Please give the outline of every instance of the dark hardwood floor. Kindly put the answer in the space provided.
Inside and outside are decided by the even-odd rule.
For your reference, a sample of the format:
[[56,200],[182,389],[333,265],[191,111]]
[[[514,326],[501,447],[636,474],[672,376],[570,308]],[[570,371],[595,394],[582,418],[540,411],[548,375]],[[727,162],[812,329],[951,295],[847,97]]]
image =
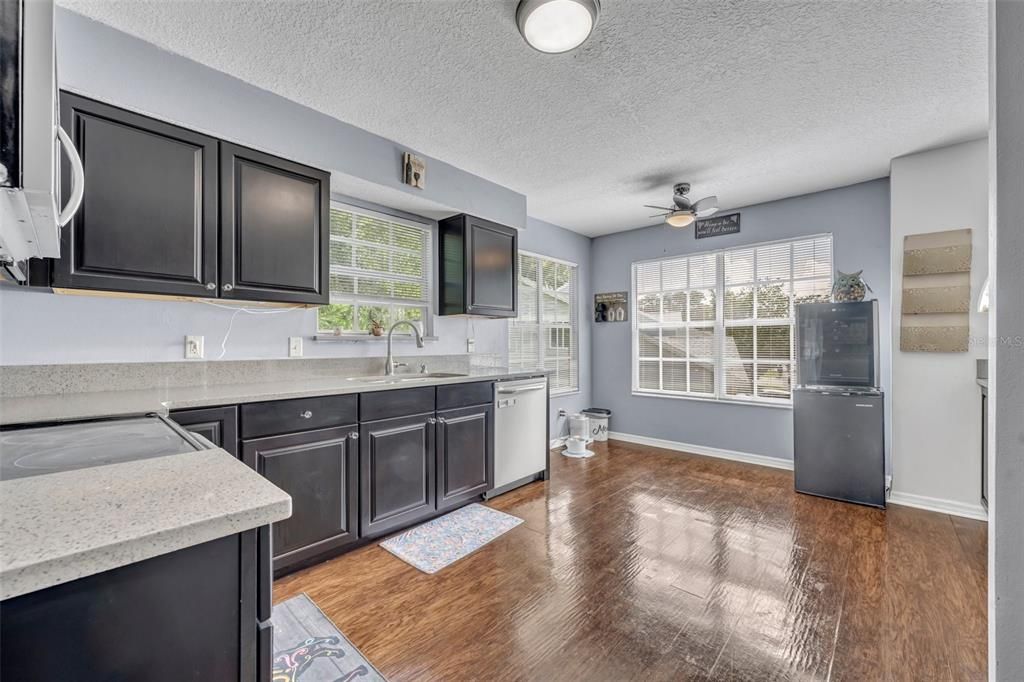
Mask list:
[[793,493],[790,472],[611,441],[595,446],[596,457],[582,461],[552,455],[552,481],[522,488],[492,501],[493,506],[523,518],[525,523],[465,559],[430,577],[373,545],[277,581],[276,601],[305,591],[390,680],[935,680],[984,680],[986,676],[986,524],[894,505],[885,512]]

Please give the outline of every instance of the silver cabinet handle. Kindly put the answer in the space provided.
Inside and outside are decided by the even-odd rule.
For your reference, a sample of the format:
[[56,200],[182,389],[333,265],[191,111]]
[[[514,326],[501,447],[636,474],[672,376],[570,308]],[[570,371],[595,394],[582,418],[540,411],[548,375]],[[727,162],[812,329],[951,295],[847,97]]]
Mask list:
[[233,285],[229,283],[226,283],[222,285],[222,289],[225,291],[229,291],[233,290]]
[[427,419],[427,423],[432,424],[436,424],[438,419],[431,417]]
[[213,282],[210,282],[206,283],[205,288],[208,290],[215,290],[217,285]]
[[446,424],[447,422],[446,418],[445,418],[441,417],[443,418],[438,418],[438,422],[442,424]]
[[305,419],[310,419],[313,415],[313,413],[309,410],[305,410],[307,411],[301,412],[299,416]]
[[350,433],[349,438],[352,440],[358,440],[359,438],[359,433],[356,431],[354,431]]

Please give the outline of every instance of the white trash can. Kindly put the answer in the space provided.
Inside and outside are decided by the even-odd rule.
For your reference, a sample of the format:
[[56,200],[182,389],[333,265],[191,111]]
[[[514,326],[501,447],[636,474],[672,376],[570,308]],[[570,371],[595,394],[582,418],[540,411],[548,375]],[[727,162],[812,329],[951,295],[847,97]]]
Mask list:
[[589,436],[595,441],[608,441],[609,420],[611,415],[611,410],[600,408],[589,408],[582,411],[582,414],[587,416],[589,423]]

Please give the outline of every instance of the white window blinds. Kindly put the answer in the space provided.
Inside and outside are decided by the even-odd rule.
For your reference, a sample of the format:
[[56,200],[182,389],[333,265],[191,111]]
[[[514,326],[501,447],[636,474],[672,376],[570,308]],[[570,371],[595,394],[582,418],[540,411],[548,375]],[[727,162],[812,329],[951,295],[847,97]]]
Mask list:
[[511,369],[524,370],[542,368],[550,371],[550,389],[553,394],[577,391],[579,387],[578,348],[578,328],[577,265],[520,251],[519,259],[518,317],[509,323],[509,364]]
[[715,399],[778,402],[791,400],[794,308],[797,303],[829,300],[831,286],[832,242],[830,234],[803,239],[782,241],[742,248],[637,263],[633,265],[634,287],[633,384],[634,392],[692,396]]
[[375,320],[386,327],[399,320],[406,319],[419,322],[425,334],[430,323],[429,304],[431,293],[431,232],[428,226],[341,204],[332,204],[330,215],[330,305],[321,307],[319,313],[320,330],[344,333],[366,333]]

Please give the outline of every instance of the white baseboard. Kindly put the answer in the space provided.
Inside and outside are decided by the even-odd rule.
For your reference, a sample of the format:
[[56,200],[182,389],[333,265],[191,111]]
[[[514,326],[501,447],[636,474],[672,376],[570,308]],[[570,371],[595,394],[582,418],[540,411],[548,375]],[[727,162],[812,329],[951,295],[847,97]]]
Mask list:
[[609,438],[617,440],[695,454],[788,470],[792,470],[793,466],[792,461],[774,457],[679,442],[618,432],[609,432]]
[[988,515],[984,507],[980,504],[974,505],[960,502],[896,491],[892,491],[888,498],[888,503],[912,507],[930,511],[979,520],[987,521]]
[[[705,446],[618,432],[609,432],[609,438],[615,440],[724,459],[788,470],[793,470],[793,461],[761,455]],[[983,506],[895,491],[890,491],[887,500],[893,504],[912,507],[930,511],[980,520],[987,520],[987,513]],[[891,490],[891,476],[886,477],[887,490]]]

